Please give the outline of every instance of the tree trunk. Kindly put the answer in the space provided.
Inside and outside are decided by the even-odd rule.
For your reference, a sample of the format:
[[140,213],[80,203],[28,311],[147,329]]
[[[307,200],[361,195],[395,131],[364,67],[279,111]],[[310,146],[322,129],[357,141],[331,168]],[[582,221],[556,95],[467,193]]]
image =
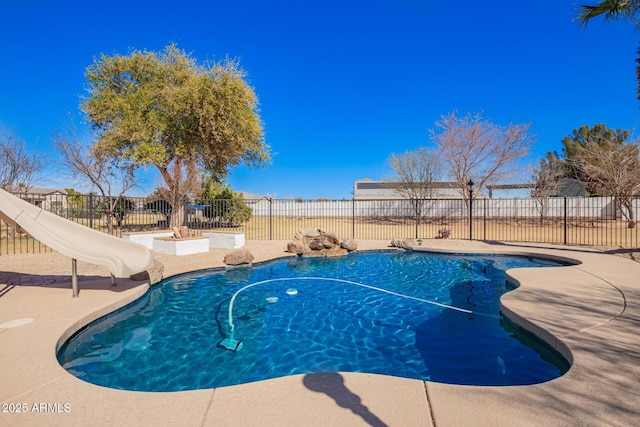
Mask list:
[[183,225],[185,217],[185,209],[184,200],[182,196],[178,195],[174,195],[171,202],[172,206],[171,214],[168,219],[169,219],[169,228],[174,227],[179,227]]
[[[185,160],[179,156],[175,158],[175,164],[170,168],[166,165],[157,165],[158,168],[168,187],[168,196],[171,207],[171,213],[168,217],[168,228],[182,226],[185,220],[185,197],[188,192],[184,187],[182,173]],[[187,180],[194,178],[187,175]]]
[[633,206],[629,205],[631,206],[625,206],[628,211],[627,222],[628,220],[628,225],[627,225],[629,229],[634,229],[636,225],[636,222],[634,216]]
[[107,226],[109,235],[113,235],[113,218],[111,212],[107,212],[106,219]]
[[633,204],[632,200],[626,197],[622,197],[618,199],[620,204],[620,208],[623,218],[627,220],[627,228],[631,229],[635,228],[636,223],[635,222]]

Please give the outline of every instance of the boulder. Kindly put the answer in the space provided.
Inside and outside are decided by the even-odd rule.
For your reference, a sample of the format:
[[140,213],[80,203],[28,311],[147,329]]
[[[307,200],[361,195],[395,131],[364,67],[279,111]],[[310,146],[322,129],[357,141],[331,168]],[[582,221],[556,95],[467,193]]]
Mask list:
[[228,253],[224,258],[223,262],[227,265],[234,265],[251,264],[254,259],[254,257],[251,252],[246,249],[240,249],[235,251]]
[[173,238],[176,239],[185,239],[191,237],[191,233],[187,227],[183,226],[179,227],[175,226],[171,228],[174,233]]
[[347,250],[348,252],[355,251],[357,248],[357,243],[355,240],[349,239],[344,241],[343,240],[340,244],[340,247]]
[[309,227],[304,227],[300,229],[300,234],[305,237],[313,238],[320,237],[321,235],[321,230],[315,228]]
[[[304,227],[295,233],[294,240],[287,244],[287,251],[291,253],[302,254],[307,254],[316,251],[320,251],[342,249],[340,240],[334,233],[330,233],[322,230],[310,227]],[[353,247],[355,251],[355,242],[351,242],[348,246]],[[327,256],[325,254],[318,256]]]
[[160,262],[154,259],[154,266],[147,270],[130,276],[130,280],[137,281],[149,281],[149,286],[156,284],[162,280],[164,271],[164,265]]
[[292,241],[287,244],[287,252],[292,253],[300,254],[305,253],[306,249],[303,243],[299,241]]
[[305,252],[301,255],[304,257],[331,257],[344,256],[348,254],[348,250],[341,248],[332,248],[334,249],[329,249],[313,250]]
[[335,244],[329,240],[325,238],[324,237],[321,241],[325,249],[334,249],[339,248],[340,243],[338,240],[337,244]]
[[397,239],[393,238],[391,242],[391,246],[400,248],[408,250],[412,250],[415,246],[419,246],[416,239]]
[[339,244],[334,244],[330,241],[327,239],[323,237],[319,238],[317,238],[311,241],[310,241],[308,246],[310,250],[334,249],[339,247]]
[[322,239],[315,239],[310,242],[309,243],[309,249],[313,251],[316,250],[320,250],[325,249],[325,246]]
[[341,242],[340,241],[335,234],[331,233],[323,232],[322,236],[329,242],[332,246],[339,247]]

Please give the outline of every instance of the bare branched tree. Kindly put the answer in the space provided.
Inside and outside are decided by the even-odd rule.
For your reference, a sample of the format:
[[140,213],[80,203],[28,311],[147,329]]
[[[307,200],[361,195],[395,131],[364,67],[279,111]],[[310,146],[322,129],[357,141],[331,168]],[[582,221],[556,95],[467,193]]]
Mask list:
[[535,186],[531,192],[531,197],[536,203],[536,208],[539,214],[541,226],[543,225],[546,217],[548,216],[548,207],[550,198],[558,195],[560,179],[564,176],[565,170],[562,164],[554,157],[548,155],[546,159],[541,160],[538,168],[534,169],[532,179]]
[[587,141],[578,155],[576,161],[580,162],[582,169],[589,179],[599,194],[613,196],[629,228],[634,228],[636,224],[632,196],[640,194],[640,140],[620,143],[600,139]]
[[434,183],[440,181],[442,174],[442,166],[435,153],[425,147],[421,147],[414,151],[407,151],[402,154],[398,154],[392,153],[388,160],[388,164],[395,174],[393,185],[395,191],[411,202],[419,223],[424,213],[426,199],[434,198]]
[[43,165],[43,161],[41,155],[36,152],[30,152],[27,148],[25,143],[1,128],[0,131],[0,160],[0,187],[8,191],[13,192],[20,191],[24,192],[28,191],[37,175]]
[[106,214],[108,233],[113,234],[113,221],[118,215],[118,211],[122,204],[121,200],[126,192],[137,185],[134,177],[135,165],[130,162],[122,162],[96,151],[89,150],[81,141],[78,135],[76,127],[72,124],[66,132],[54,134],[53,140],[65,163],[69,168],[73,177],[88,180],[91,184],[101,195],[101,207]]
[[408,199],[420,199],[431,198],[435,195],[434,188],[434,182],[439,181],[442,175],[442,166],[435,153],[425,147],[421,147],[414,151],[407,151],[402,154],[391,153],[388,163],[395,175],[395,184],[396,191]]
[[448,167],[448,171],[459,184],[463,198],[468,201],[469,196],[467,182],[472,179],[476,185],[476,195],[488,184],[493,183],[505,178],[516,171],[520,162],[528,153],[534,141],[533,137],[529,132],[530,124],[515,124],[511,123],[507,126],[501,126],[483,119],[481,113],[471,114],[459,117],[455,111],[442,117],[436,124],[437,129],[431,132],[431,137],[437,145],[439,154]]

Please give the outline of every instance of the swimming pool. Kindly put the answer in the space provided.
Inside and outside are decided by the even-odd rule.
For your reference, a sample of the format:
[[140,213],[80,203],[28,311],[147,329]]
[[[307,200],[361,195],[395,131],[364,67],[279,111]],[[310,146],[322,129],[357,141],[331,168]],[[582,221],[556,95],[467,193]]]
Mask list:
[[[568,363],[556,352],[529,334],[516,328],[499,314],[499,297],[510,289],[505,277],[505,269],[519,267],[552,267],[562,265],[556,262],[525,257],[428,254],[422,252],[356,252],[341,258],[292,258],[273,261],[248,268],[201,271],[169,278],[152,288],[139,300],[90,324],[76,334],[61,347],[58,353],[59,363],[72,374],[91,383],[113,388],[146,391],[173,391],[219,387],[296,374],[343,371],[376,373],[448,383],[478,385],[512,385],[544,382],[562,375],[568,368]],[[234,339],[243,343],[239,352],[226,349],[219,344],[231,335],[232,324]]]

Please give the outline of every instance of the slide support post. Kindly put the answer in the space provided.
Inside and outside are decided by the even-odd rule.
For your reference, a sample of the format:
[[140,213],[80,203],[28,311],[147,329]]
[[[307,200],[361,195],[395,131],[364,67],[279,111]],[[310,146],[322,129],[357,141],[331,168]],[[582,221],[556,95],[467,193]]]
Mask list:
[[76,259],[72,259],[72,284],[73,298],[79,297],[78,296],[79,292],[78,285],[77,264],[77,260]]

